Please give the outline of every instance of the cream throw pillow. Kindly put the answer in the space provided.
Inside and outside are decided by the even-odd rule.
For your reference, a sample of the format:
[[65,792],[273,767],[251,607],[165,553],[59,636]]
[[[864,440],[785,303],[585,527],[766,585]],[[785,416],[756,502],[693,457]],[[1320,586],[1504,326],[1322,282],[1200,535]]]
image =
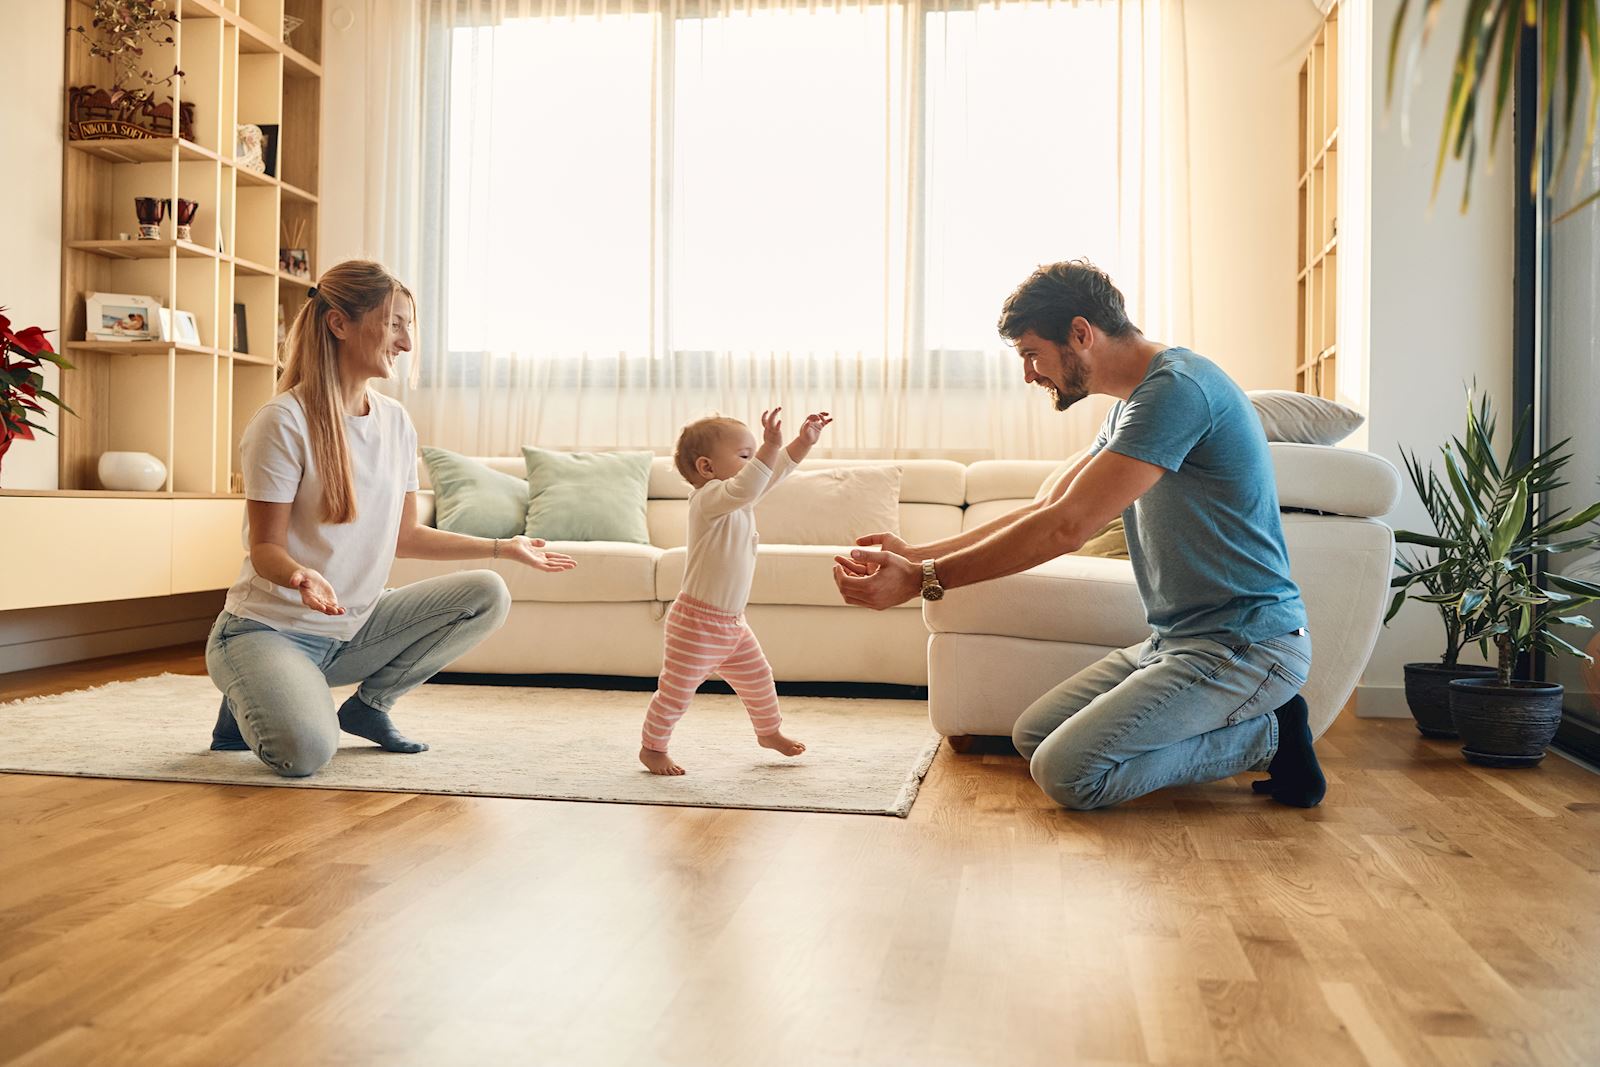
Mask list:
[[871,465],[794,472],[772,490],[756,506],[755,515],[762,542],[776,544],[849,546],[860,536],[876,532],[899,532],[900,467]]
[[1337,445],[1362,425],[1366,419],[1361,413],[1345,405],[1316,396],[1285,390],[1252,390],[1246,394],[1260,419],[1269,441],[1325,445]]

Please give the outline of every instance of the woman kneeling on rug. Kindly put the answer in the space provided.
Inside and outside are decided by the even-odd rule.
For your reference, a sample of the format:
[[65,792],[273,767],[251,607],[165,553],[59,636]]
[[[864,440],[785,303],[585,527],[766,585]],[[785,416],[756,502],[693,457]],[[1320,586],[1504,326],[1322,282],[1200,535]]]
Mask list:
[[[341,263],[324,274],[293,321],[277,395],[257,412],[243,434],[240,451],[245,487],[247,557],[210,634],[206,654],[209,675],[224,694],[211,748],[251,750],[282,777],[306,777],[325,765],[338,747],[340,730],[373,741],[389,752],[416,753],[429,747],[401,736],[388,716],[395,702],[503,624],[511,599],[502,577],[488,569],[457,573],[386,591],[383,585],[396,556],[440,560],[508,558],[542,571],[565,571],[577,565],[569,556],[541,551],[544,542],[522,537],[494,540],[440,531],[416,522],[417,435],[402,404],[368,388],[370,380],[392,378],[399,353],[410,351],[414,297],[379,263],[358,260]],[[329,687],[354,683],[360,688],[335,712]]]

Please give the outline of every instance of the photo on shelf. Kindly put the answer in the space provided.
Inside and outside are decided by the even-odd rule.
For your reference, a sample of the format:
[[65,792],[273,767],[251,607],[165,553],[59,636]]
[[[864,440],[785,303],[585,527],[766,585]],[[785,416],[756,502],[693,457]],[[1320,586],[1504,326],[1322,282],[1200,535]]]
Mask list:
[[160,340],[183,344],[200,345],[200,338],[196,319],[193,313],[182,311],[174,312],[162,306],[157,312],[160,325],[159,336]]
[[239,124],[236,129],[235,163],[238,168],[262,174],[265,170],[265,162],[263,153],[264,139],[261,128],[253,124]]
[[154,297],[129,294],[90,292],[85,295],[86,340],[111,341],[142,341],[160,339],[160,302]]
[[297,279],[310,279],[310,272],[308,254],[304,248],[284,248],[279,250],[279,269]]
[[243,354],[249,354],[246,309],[246,304],[236,302],[233,306],[233,336],[232,351]]
[[179,310],[174,312],[174,335],[172,339],[180,343],[197,345],[201,343],[196,317],[193,313]]

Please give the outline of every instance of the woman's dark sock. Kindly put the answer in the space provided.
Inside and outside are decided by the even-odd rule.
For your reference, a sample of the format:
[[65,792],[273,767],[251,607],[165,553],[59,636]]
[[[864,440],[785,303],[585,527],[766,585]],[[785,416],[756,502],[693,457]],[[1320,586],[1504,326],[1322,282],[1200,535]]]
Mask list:
[[1275,800],[1286,805],[1305,808],[1317,806],[1326,794],[1326,781],[1315,754],[1309,723],[1309,708],[1301,696],[1297,695],[1273,712],[1279,727],[1279,743],[1277,752],[1268,766],[1269,779],[1252,783],[1253,792],[1268,794]]
[[224,696],[221,702],[217,721],[214,727],[210,749],[214,751],[248,751],[248,746],[243,739],[228,701]]
[[399,733],[386,712],[367,705],[353,693],[338,710],[338,721],[343,731],[376,743],[387,751],[401,753],[417,753],[429,749],[427,744],[410,740]]

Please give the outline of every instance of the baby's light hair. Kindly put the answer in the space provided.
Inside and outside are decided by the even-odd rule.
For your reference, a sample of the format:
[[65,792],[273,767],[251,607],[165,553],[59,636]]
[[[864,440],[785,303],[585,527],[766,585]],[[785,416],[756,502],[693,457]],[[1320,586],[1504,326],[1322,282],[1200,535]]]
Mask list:
[[738,430],[749,430],[741,420],[720,416],[711,416],[694,421],[685,426],[680,433],[673,454],[675,467],[683,478],[697,488],[702,481],[696,469],[696,462],[701,457],[708,456],[725,435]]

